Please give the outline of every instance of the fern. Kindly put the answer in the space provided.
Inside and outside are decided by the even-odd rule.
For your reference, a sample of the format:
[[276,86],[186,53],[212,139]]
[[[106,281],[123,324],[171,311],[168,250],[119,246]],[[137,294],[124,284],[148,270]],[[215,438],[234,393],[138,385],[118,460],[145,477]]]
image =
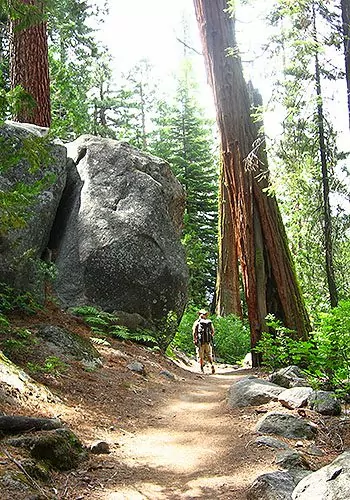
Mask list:
[[86,322],[90,326],[102,326],[107,327],[109,326],[109,322],[105,319],[99,316],[88,316],[84,318]]
[[79,307],[74,307],[70,309],[70,312],[73,314],[84,316],[89,315],[98,315],[101,311],[92,306],[77,306]]
[[111,344],[106,339],[97,337],[90,337],[90,341],[95,344],[99,345],[110,346]]
[[[147,331],[131,332],[125,327],[117,324],[118,318],[114,314],[102,311],[92,306],[82,306],[69,309],[73,314],[77,314],[83,316],[84,320],[90,327],[92,331],[95,335],[100,337],[111,336],[122,340],[126,340],[140,343],[153,346],[157,346],[157,342],[152,333]],[[96,343],[100,342],[101,346],[103,342],[103,339],[98,339]],[[97,339],[97,337],[92,338]]]

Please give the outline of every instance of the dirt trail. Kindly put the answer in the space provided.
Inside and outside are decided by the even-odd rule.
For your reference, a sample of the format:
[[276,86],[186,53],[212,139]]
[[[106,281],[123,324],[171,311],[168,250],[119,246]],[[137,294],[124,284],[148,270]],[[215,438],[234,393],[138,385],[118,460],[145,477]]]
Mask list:
[[[234,410],[229,409],[226,400],[229,386],[241,376],[249,374],[248,370],[234,371],[232,367],[217,366],[217,375],[200,375],[198,363],[193,362],[191,366],[172,361],[161,354],[131,343],[110,339],[109,346],[97,345],[104,364],[96,370],[88,371],[80,362],[67,360],[66,371],[56,374],[38,372],[33,376],[60,398],[56,402],[18,401],[15,397],[3,401],[0,409],[6,414],[18,414],[48,417],[59,417],[81,440],[87,448],[95,441],[106,441],[111,449],[109,454],[94,455],[90,453],[77,469],[66,472],[53,472],[50,483],[42,484],[48,498],[63,500],[154,500],[215,499],[245,500],[246,489],[259,474],[273,470],[274,453],[271,449],[259,448],[255,445],[254,425],[261,416],[254,407]],[[80,321],[54,308],[50,311],[28,318],[17,317],[17,326],[35,329],[37,324],[45,323],[56,324],[87,338],[91,338],[91,331]],[[17,361],[25,368],[28,360],[41,366],[47,354],[42,346]],[[24,500],[23,495],[9,485],[8,491],[1,491],[1,500]],[[0,476],[11,470],[14,474],[18,473],[15,464],[3,459],[0,463]],[[137,360],[145,366],[145,374],[133,373],[128,367],[130,362]],[[10,450],[19,461],[27,459],[18,448]]]
[[[184,500],[194,499],[245,500],[247,489],[259,474],[279,469],[274,463],[276,454],[272,449],[255,445],[254,427],[263,412],[281,410],[278,403],[270,402],[260,408],[252,407],[229,409],[227,402],[227,393],[231,384],[242,376],[253,374],[253,370],[235,370],[231,367],[217,364],[217,375],[200,375],[198,363],[181,357],[184,363],[172,361],[158,352],[136,344],[111,338],[107,344],[97,346],[103,363],[96,369],[88,370],[79,361],[62,358],[67,363],[63,372],[46,373],[38,370],[32,376],[47,387],[55,396],[53,400],[37,400],[36,395],[18,395],[16,391],[8,393],[0,403],[0,409],[5,415],[17,414],[42,417],[57,417],[78,436],[88,449],[94,441],[106,441],[111,449],[109,454],[94,455],[90,452],[75,470],[50,472],[50,481],[41,481],[41,486],[30,484],[32,495],[25,495],[18,484],[9,481],[1,489],[1,500],[25,500],[44,497],[36,494],[45,491],[44,498],[59,500]],[[320,427],[317,445],[325,452],[323,457],[308,457],[311,467],[316,469],[330,462],[342,448],[349,447],[350,433],[339,436],[338,424],[329,420],[308,414]],[[81,321],[53,307],[31,318],[18,316],[16,326],[34,329],[39,324],[56,324],[89,339],[92,331]],[[41,366],[48,355],[42,342],[39,350],[34,343],[33,348],[15,361],[26,370],[28,360],[35,366]],[[10,474],[18,476],[18,466],[5,456],[0,456],[0,478]],[[26,463],[30,457],[27,450],[9,446],[9,450],[18,463]],[[144,365],[144,373],[135,373],[129,366],[134,360]]]
[[180,382],[178,392],[159,407],[150,423],[132,433],[126,431],[118,437],[118,446],[109,458],[118,463],[117,470],[112,469],[109,479],[87,498],[98,500],[141,500],[150,499],[161,500],[200,499],[222,499],[241,500],[245,498],[245,490],[257,474],[273,469],[269,466],[269,452],[260,450],[252,444],[251,419],[245,412],[237,411],[233,414],[227,410],[225,400],[229,386],[239,376],[231,374],[218,374],[213,376],[198,377],[194,382]]

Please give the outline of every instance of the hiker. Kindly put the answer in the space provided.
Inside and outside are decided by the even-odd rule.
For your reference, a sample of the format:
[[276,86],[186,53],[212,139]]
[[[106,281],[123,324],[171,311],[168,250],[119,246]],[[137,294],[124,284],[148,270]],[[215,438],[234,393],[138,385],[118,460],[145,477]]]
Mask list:
[[211,373],[214,374],[215,372],[215,368],[213,364],[212,349],[212,339],[215,333],[214,328],[212,322],[208,317],[208,311],[204,310],[200,310],[198,313],[200,317],[194,322],[192,330],[193,336],[193,341],[195,345],[198,350],[198,355],[200,366],[201,371],[204,372],[204,363],[206,358],[210,362],[211,366]]

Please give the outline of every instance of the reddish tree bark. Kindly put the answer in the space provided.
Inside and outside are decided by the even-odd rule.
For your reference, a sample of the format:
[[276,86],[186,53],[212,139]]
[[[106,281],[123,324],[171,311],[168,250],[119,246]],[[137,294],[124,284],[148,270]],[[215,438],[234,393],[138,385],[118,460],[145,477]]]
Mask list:
[[[253,349],[260,338],[267,312],[273,313],[284,322],[285,326],[295,330],[298,337],[306,338],[311,326],[297,282],[284,228],[275,198],[267,194],[266,190],[269,185],[266,158],[264,147],[257,147],[257,128],[253,123],[250,116],[250,101],[239,57],[228,55],[227,50],[236,46],[233,22],[226,12],[228,6],[226,0],[194,0],[197,19],[201,37],[209,82],[213,90],[218,125],[220,130],[224,175],[235,225],[236,246],[242,274],[251,332],[251,344]],[[258,356],[253,350],[253,365],[258,364]]]
[[225,316],[229,314],[234,314],[241,318],[243,317],[240,294],[238,262],[236,249],[234,220],[230,204],[228,191],[223,176],[223,172],[221,172],[220,179],[220,191],[219,208],[220,212],[219,225],[219,244],[218,267],[216,289],[216,314],[220,316]]
[[[50,126],[51,122],[50,99],[50,88],[48,54],[48,48],[46,23],[42,21],[36,22],[32,25],[23,29],[18,29],[18,21],[11,20],[10,27],[10,59],[11,87],[21,86],[34,99],[34,108],[24,104],[21,110],[14,118],[15,121],[27,122],[46,127]],[[35,5],[39,9],[43,8],[42,0],[21,0],[23,4]]]

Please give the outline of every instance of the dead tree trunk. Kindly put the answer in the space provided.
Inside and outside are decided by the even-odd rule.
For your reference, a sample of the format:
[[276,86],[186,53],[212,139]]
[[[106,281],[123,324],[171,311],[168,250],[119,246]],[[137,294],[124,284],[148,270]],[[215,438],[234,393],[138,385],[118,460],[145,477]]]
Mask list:
[[48,430],[58,429],[63,427],[62,423],[59,419],[41,418],[22,416],[12,415],[14,416],[0,416],[0,432],[11,434],[13,434],[31,431]]
[[[269,185],[267,167],[264,150],[257,144],[257,130],[250,117],[250,102],[239,56],[228,56],[228,49],[233,48],[232,54],[236,54],[236,45],[233,22],[226,13],[227,5],[226,0],[194,0],[195,9],[201,37],[209,82],[213,90],[222,149],[224,174],[228,189],[230,204],[235,223],[236,245],[242,273],[251,332],[251,345],[253,350],[260,337],[264,326],[264,319],[267,313],[273,313],[284,322],[285,326],[295,330],[298,337],[305,338],[310,330],[309,320],[297,282],[284,228],[275,198],[267,194],[266,189]],[[253,351],[253,365],[258,363],[258,355]]]

